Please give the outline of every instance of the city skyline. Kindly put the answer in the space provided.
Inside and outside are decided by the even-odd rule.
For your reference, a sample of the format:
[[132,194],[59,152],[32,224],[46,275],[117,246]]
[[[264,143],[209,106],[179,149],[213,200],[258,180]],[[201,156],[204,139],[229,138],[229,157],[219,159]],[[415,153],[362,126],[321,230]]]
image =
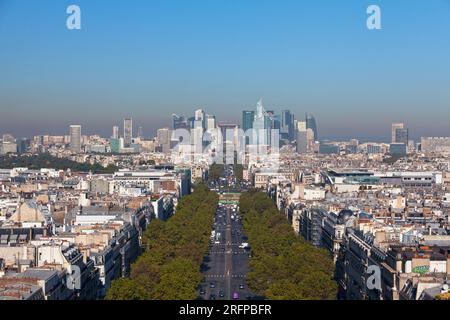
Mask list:
[[[167,317],[277,316],[282,310],[294,315],[308,301],[450,301],[450,0],[190,0],[57,0],[0,0],[0,299],[5,306],[10,301],[130,301],[147,301],[146,314],[158,311],[158,301],[172,301],[161,310]],[[293,304],[293,312],[284,307]]]
[[[0,50],[0,67],[3,75],[0,80],[1,111],[0,131],[22,136],[38,134],[61,134],[72,123],[80,123],[87,133],[98,133],[109,136],[113,124],[128,116],[135,118],[135,128],[142,126],[147,135],[154,135],[161,123],[169,126],[171,118],[159,110],[180,114],[201,107],[226,122],[240,123],[241,111],[251,107],[261,95],[269,109],[288,109],[297,115],[311,112],[320,120],[321,137],[344,137],[379,138],[388,141],[391,121],[407,122],[415,140],[422,135],[447,136],[449,127],[446,121],[450,116],[448,85],[450,81],[450,42],[446,34],[450,27],[450,6],[448,1],[440,0],[426,3],[418,1],[376,1],[382,10],[383,30],[370,31],[365,27],[368,1],[349,1],[342,3],[323,1],[304,3],[286,0],[282,4],[266,1],[230,2],[226,1],[185,3],[178,1],[135,2],[136,6],[129,6],[123,0],[108,5],[108,14],[102,14],[105,5],[98,1],[77,1],[83,13],[83,29],[69,32],[65,27],[67,1],[57,5],[49,1],[35,3],[1,0],[0,33],[5,50]],[[405,23],[404,16],[418,16]]]
[[[157,127],[151,128],[140,125],[142,121],[137,124],[133,129],[134,118],[131,116],[127,116],[112,123],[109,128],[101,131],[78,124],[76,126],[81,126],[83,129],[83,135],[86,136],[98,135],[105,138],[112,138],[117,139],[121,137],[125,139],[126,132],[128,137],[126,145],[131,144],[130,138],[138,138],[149,139],[157,137],[158,130],[168,128],[172,130],[174,123],[174,117],[189,122],[189,111],[185,114],[181,115],[173,114],[167,117],[166,123],[161,124]],[[331,140],[340,141],[344,141],[354,139],[358,139],[362,142],[381,142],[388,143],[395,142],[393,139],[396,129],[393,127],[399,124],[403,126],[405,122],[392,121],[382,125],[388,128],[378,136],[366,136],[362,133],[351,136],[321,135],[318,139],[316,118],[313,113],[309,112],[302,113],[298,115],[289,109],[283,109],[267,112],[274,112],[274,119],[279,116],[280,125],[282,125],[282,117],[285,112],[289,112],[292,117],[293,115],[295,121],[300,121],[307,124],[311,116],[314,123],[314,138],[318,141],[327,141]],[[213,117],[215,126],[227,124],[234,124],[246,131],[247,127],[243,118],[243,114],[252,114],[253,118],[258,105],[254,110],[249,109],[241,111],[241,118],[234,122],[217,119],[216,115],[207,114],[207,110],[203,109],[191,110],[190,113],[202,111],[206,117]],[[28,138],[35,136],[70,136],[71,132],[67,131],[67,126],[60,131],[53,129],[50,134],[48,130],[29,135],[17,135],[12,131],[4,132],[0,131],[0,135],[11,134],[19,139]],[[409,135],[409,139],[418,142],[423,137],[445,137],[449,135],[436,135],[428,134],[426,130],[423,135],[413,131],[413,133]],[[281,127],[277,129],[281,135],[284,129]],[[321,131],[325,131],[321,124],[321,119],[319,119]],[[408,123],[408,129],[404,129],[410,133],[410,126]],[[131,127],[125,132],[125,126]],[[123,125],[116,125],[122,121]],[[203,128],[207,129],[207,122]],[[68,127],[74,126],[71,122]],[[263,109],[265,110],[271,109],[270,107]]]

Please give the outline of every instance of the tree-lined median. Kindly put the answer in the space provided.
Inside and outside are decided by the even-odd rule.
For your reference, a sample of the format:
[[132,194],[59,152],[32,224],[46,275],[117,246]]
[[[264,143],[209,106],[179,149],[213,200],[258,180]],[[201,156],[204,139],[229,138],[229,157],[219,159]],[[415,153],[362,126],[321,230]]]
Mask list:
[[197,298],[197,288],[202,279],[200,268],[204,258],[205,253],[208,249],[209,241],[213,220],[218,202],[218,197],[216,193],[212,192],[204,185],[198,185],[192,194],[183,198],[178,205],[176,214],[166,222],[155,220],[151,223],[143,238],[143,244],[146,249],[144,253],[132,266],[131,277],[127,279],[121,279],[114,281],[105,299],[114,300],[192,300]]
[[243,217],[244,229],[252,249],[252,257],[250,261],[250,271],[247,276],[248,286],[254,293],[272,300],[327,300],[336,299],[337,293],[337,283],[333,280],[334,268],[333,261],[326,250],[317,248],[310,244],[300,237],[296,235],[285,217],[277,208],[271,199],[260,191],[252,190],[241,195],[240,202],[240,211]]

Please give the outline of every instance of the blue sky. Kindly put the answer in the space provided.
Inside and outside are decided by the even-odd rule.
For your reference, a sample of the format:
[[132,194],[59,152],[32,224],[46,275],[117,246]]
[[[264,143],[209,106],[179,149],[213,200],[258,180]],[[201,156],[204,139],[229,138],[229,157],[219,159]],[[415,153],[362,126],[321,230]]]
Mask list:
[[[149,135],[158,127],[170,124],[170,114],[175,113],[190,115],[200,106],[224,121],[240,122],[242,109],[255,108],[257,101],[261,96],[267,109],[290,109],[301,118],[308,111],[316,116],[321,137],[388,137],[391,121],[404,121],[410,128],[412,135],[450,135],[450,0],[277,0],[38,0],[0,0],[0,133],[10,132],[19,136],[34,134],[66,134],[70,123],[82,123],[85,132],[110,135],[112,126],[128,115]],[[69,31],[66,27],[66,7],[71,4],[80,5],[82,14],[82,31]],[[370,31],[366,28],[366,10],[369,4],[378,4],[382,11],[382,30]]]

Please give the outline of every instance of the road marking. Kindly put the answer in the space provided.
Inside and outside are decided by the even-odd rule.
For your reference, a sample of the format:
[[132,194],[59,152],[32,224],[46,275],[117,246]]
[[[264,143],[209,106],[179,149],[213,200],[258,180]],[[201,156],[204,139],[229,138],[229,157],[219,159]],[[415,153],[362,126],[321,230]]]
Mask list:
[[[226,276],[222,274],[208,274],[210,275],[205,275],[205,278],[223,278]],[[233,278],[246,278],[246,275],[240,274],[235,274],[230,276]],[[229,275],[229,270],[227,275],[228,277]]]

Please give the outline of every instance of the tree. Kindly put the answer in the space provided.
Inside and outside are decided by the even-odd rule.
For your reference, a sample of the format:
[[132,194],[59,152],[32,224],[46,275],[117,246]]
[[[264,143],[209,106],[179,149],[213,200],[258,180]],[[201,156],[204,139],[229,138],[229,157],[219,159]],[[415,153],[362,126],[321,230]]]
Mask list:
[[[191,195],[182,198],[178,205],[176,214],[167,221],[153,220],[143,236],[143,244],[145,251],[132,266],[130,281],[139,284],[139,289],[143,289],[145,299],[196,299],[196,290],[201,280],[200,267],[207,249],[215,211],[218,201],[218,195],[210,190],[203,184],[198,184]],[[110,299],[121,296],[113,292]],[[119,286],[113,290],[118,290]]]
[[277,208],[271,199],[266,195],[256,190],[251,190],[241,195],[240,202],[240,210],[243,217],[243,225],[253,252],[250,262],[250,271],[247,278],[249,287],[253,292],[271,299],[309,299],[320,300],[337,298],[337,283],[333,280],[334,270],[333,261],[326,250],[316,248],[294,233],[292,228],[285,217]]
[[144,300],[148,298],[147,294],[145,289],[141,287],[138,283],[131,279],[121,278],[113,282],[111,287],[108,291],[107,295],[105,299],[108,300]]
[[197,297],[196,289],[201,279],[201,275],[197,264],[188,259],[182,258],[176,258],[163,267],[161,271],[161,281],[154,287],[153,298],[159,300],[193,300]]

